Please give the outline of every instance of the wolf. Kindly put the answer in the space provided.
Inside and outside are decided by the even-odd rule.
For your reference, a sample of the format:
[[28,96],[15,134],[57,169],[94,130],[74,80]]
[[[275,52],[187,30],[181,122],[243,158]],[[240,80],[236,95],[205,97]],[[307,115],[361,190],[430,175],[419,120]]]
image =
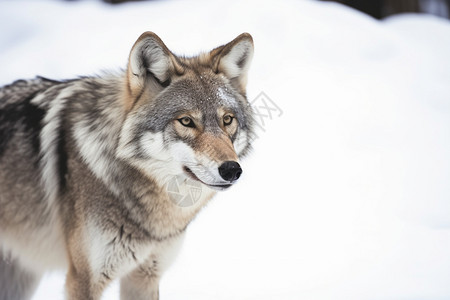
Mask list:
[[[0,300],[22,300],[31,298],[43,274],[48,270],[63,268],[67,270],[65,287],[66,299],[100,299],[103,291],[112,280],[120,280],[120,299],[159,299],[159,280],[181,246],[186,227],[217,191],[226,190],[236,183],[243,172],[239,162],[250,151],[253,132],[253,112],[246,95],[247,76],[254,49],[251,34],[243,33],[229,43],[193,57],[178,56],[171,52],[155,33],[145,31],[131,48],[126,69],[120,72],[60,81],[39,77],[29,80],[19,80],[0,89]],[[196,200],[189,205],[177,205],[167,187],[176,178],[178,194],[186,196],[193,181],[200,185]]]

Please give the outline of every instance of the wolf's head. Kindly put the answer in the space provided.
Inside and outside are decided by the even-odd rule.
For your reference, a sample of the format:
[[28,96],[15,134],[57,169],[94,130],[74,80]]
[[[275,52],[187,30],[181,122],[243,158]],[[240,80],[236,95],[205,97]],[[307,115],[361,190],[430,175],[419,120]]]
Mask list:
[[151,32],[144,32],[135,43],[130,53],[126,77],[126,95],[125,108],[127,114],[119,141],[118,156],[130,162],[146,174],[161,181],[166,181],[175,175],[183,174],[212,188],[224,189],[230,186],[238,180],[242,172],[238,160],[248,152],[252,135],[252,110],[246,98],[247,73],[253,53],[253,39],[248,33],[241,34],[230,43],[198,56],[189,58],[176,56],[168,49],[158,36]]

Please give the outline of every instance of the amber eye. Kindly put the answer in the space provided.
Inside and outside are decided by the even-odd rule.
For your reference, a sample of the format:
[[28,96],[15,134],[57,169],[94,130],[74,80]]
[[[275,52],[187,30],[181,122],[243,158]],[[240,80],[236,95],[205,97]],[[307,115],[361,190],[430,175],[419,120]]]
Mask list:
[[230,125],[233,121],[234,117],[230,115],[225,115],[223,118],[223,122],[225,126],[226,126]]
[[186,127],[195,128],[195,125],[193,121],[190,117],[184,116],[186,117],[183,117],[177,120],[182,124],[182,125]]

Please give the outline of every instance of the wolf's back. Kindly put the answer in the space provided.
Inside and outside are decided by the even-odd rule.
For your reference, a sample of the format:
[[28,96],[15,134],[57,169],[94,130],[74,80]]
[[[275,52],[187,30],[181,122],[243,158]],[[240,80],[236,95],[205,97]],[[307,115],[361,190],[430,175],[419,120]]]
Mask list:
[[59,84],[60,82],[48,79],[42,77],[38,77],[34,79],[24,80],[18,80],[6,86],[0,87],[0,109],[2,109],[7,105],[20,102],[28,98],[31,98],[38,93],[44,91],[55,84]]
[[19,80],[9,85],[0,88],[0,157],[4,154],[6,150],[12,146],[11,141],[21,137],[23,142],[22,146],[26,148],[27,144],[30,144],[37,155],[39,151],[39,137],[42,120],[46,113],[45,107],[40,107],[32,103],[33,98],[50,87],[60,83],[40,77],[39,78],[28,80]]
[[58,82],[42,78],[37,78],[30,80],[19,80],[9,85],[0,88],[0,207],[0,225],[17,214],[20,210],[25,211],[30,203],[26,203],[26,199],[40,201],[43,196],[40,179],[41,175],[39,162],[40,158],[40,138],[43,120],[47,112],[47,105],[38,105],[33,103],[33,99],[52,86],[59,84]]

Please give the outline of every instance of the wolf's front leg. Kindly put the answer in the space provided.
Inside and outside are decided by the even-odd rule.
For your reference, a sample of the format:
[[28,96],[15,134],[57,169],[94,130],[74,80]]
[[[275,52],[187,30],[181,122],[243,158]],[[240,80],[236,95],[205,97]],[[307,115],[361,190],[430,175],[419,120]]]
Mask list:
[[96,274],[92,269],[91,270],[85,262],[80,264],[80,260],[74,263],[72,262],[66,277],[66,292],[68,300],[97,300],[101,299],[103,291],[107,285],[111,282],[111,278],[104,273],[100,274]]
[[152,253],[146,261],[138,266],[126,276],[121,279],[121,300],[139,300],[143,299],[148,300],[159,300],[159,282],[162,275],[169,266],[176,256],[183,242],[185,233],[183,232],[179,234],[159,243],[153,244],[153,248]]
[[89,271],[83,270],[77,270],[73,267],[71,267],[66,277],[66,287],[67,299],[70,300],[86,299],[87,300],[96,300],[100,299],[103,290],[102,286],[92,282],[91,277]]
[[84,237],[82,229],[80,227],[72,233],[69,239],[68,247],[69,251],[69,269],[66,278],[66,300],[97,300],[101,299],[103,291],[110,282],[114,279],[110,272],[110,268],[106,268],[105,260],[109,258],[105,240],[101,234],[96,235],[95,239],[90,241]]
[[160,276],[158,268],[158,263],[156,259],[150,258],[146,262],[139,266],[129,274],[122,278],[121,282],[120,291],[121,300],[159,300],[159,282]]

